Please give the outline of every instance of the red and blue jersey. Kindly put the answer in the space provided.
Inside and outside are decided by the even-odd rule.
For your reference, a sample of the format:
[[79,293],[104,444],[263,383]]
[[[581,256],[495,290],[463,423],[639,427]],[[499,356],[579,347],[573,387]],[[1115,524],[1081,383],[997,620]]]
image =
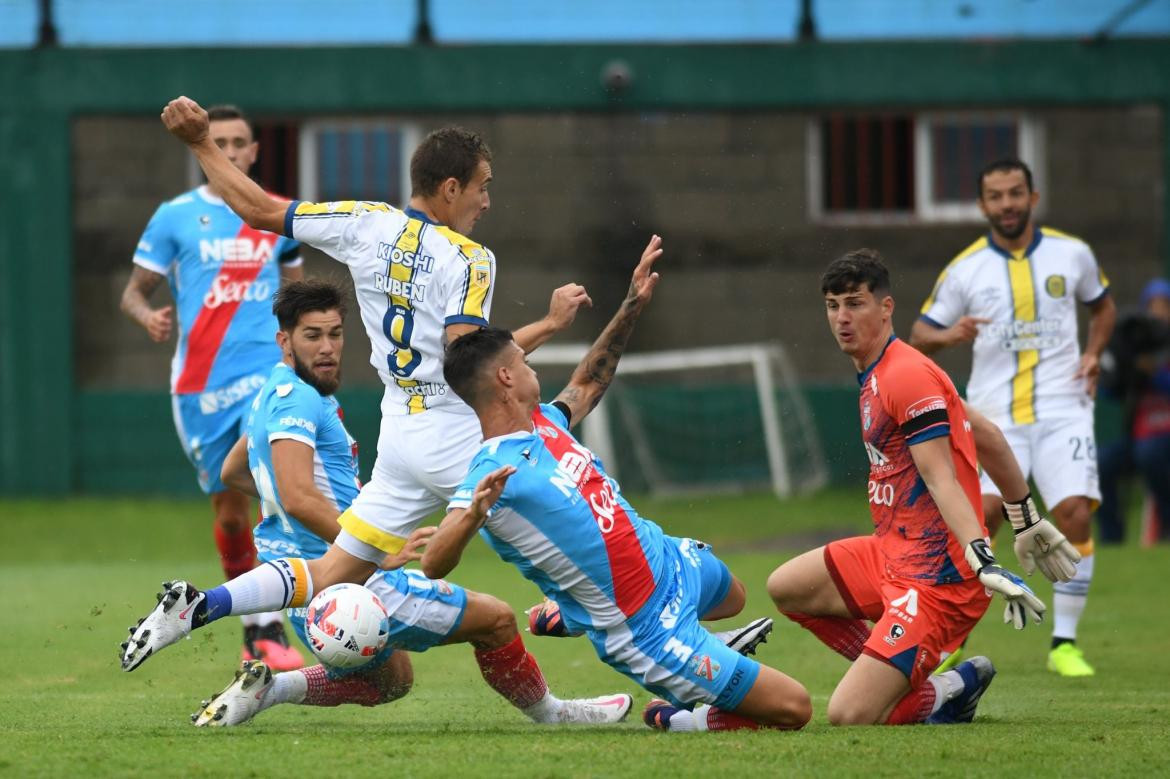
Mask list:
[[617,482],[607,476],[600,461],[568,432],[568,420],[560,407],[542,404],[533,414],[533,429],[487,440],[472,461],[467,476],[449,503],[449,509],[469,507],[476,486],[483,477],[506,464],[516,468],[481,532],[495,551],[560,605],[566,624],[575,629],[606,629],[627,621],[648,601],[656,589],[674,580],[675,572],[664,551],[667,544],[662,530],[654,523],[641,518],[621,494]]
[[139,242],[133,260],[138,265],[167,277],[176,304],[179,336],[171,374],[171,391],[175,394],[203,394],[217,405],[230,405],[241,398],[219,398],[214,391],[231,387],[257,377],[244,396],[250,396],[263,384],[272,365],[281,358],[274,339],[278,324],[271,311],[272,296],[280,286],[280,267],[299,265],[299,244],[283,236],[250,228],[219,198],[211,194],[206,187],[200,187],[162,204],[151,218]]
[[958,480],[984,530],[974,439],[962,402],[947,374],[925,355],[897,339],[892,337],[878,360],[859,376],[862,435],[870,466],[868,489],[870,509],[888,575],[925,581],[936,585],[966,580],[973,576],[957,538],[950,532],[912,459],[910,447],[938,437],[948,436],[950,453]]

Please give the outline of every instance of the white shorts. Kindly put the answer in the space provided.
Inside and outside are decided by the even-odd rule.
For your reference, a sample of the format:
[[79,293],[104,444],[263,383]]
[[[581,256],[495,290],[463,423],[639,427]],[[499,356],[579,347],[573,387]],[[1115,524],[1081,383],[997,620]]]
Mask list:
[[[1068,497],[1083,496],[1096,503],[1100,502],[1096,447],[1092,413],[1080,416],[1039,421],[1033,424],[1003,427],[1002,430],[1025,476],[1030,475],[1045,505],[1050,509]],[[999,491],[984,472],[981,476],[981,490],[983,494],[1000,495]]]
[[372,562],[379,562],[385,554],[399,551],[411,533],[428,515],[445,506],[466,475],[470,462],[483,443],[479,419],[464,406],[452,411],[439,407],[417,415],[383,415],[378,445],[378,453],[371,480],[365,484],[351,506],[338,518],[342,529],[336,544],[349,553]]

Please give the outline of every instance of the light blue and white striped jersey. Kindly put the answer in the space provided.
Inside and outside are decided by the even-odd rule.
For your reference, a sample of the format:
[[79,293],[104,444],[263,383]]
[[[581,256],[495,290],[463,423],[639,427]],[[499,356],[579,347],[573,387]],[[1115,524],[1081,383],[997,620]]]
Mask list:
[[261,498],[261,508],[264,518],[253,533],[258,551],[269,551],[279,555],[313,559],[323,555],[330,545],[314,534],[286,512],[275,482],[271,446],[273,441],[290,438],[314,449],[314,485],[343,512],[351,504],[360,489],[356,443],[344,427],[338,402],[331,396],[323,396],[313,387],[297,376],[293,368],[282,362],[273,368],[270,376],[255,398],[246,425],[249,467]]
[[533,413],[533,429],[486,440],[469,467],[468,475],[449,503],[449,509],[469,507],[477,483],[487,474],[507,464],[516,468],[480,533],[504,560],[512,563],[561,607],[563,617],[570,629],[604,629],[626,622],[648,601],[661,582],[671,581],[674,573],[664,553],[665,539],[662,530],[654,523],[641,518],[620,493],[619,485],[605,474],[601,462],[568,432],[568,419],[556,405],[543,404]]

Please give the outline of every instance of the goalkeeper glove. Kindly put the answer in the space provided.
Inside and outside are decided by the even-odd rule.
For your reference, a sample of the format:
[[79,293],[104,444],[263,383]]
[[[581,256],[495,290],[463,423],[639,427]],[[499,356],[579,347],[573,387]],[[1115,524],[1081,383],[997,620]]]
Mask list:
[[1019,577],[998,565],[986,539],[976,539],[966,546],[965,559],[972,570],[976,572],[981,583],[989,590],[1003,595],[1007,602],[1004,613],[1004,622],[1012,624],[1017,630],[1025,628],[1027,618],[1031,618],[1038,624],[1042,621],[1046,606]]
[[1031,576],[1038,567],[1044,576],[1053,582],[1070,580],[1076,575],[1076,563],[1080,561],[1081,555],[1058,529],[1048,520],[1040,516],[1029,493],[1024,499],[1018,502],[1004,502],[1002,509],[1005,519],[1011,523],[1015,534],[1014,550],[1024,572]]

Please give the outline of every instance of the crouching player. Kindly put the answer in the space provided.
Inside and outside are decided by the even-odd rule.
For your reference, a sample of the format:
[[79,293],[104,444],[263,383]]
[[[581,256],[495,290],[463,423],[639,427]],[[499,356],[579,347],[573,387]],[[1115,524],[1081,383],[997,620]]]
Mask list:
[[[290,555],[309,560],[322,554],[339,531],[337,518],[359,491],[353,440],[345,430],[332,395],[340,383],[344,308],[339,288],[324,281],[291,283],[277,294],[273,308],[280,326],[277,337],[283,356],[254,402],[245,437],[231,452],[223,473],[234,485],[259,494],[265,519],[255,532],[261,559],[270,564]],[[196,725],[236,725],[279,703],[329,706],[350,703],[372,706],[404,696],[412,684],[411,664],[401,649],[422,652],[436,645],[470,642],[488,685],[537,722],[613,722],[625,715],[632,701],[626,694],[592,700],[563,702],[550,693],[538,666],[521,644],[511,607],[497,599],[444,582],[429,580],[416,571],[381,570],[364,583],[377,594],[389,611],[391,628],[387,648],[367,666],[346,672],[320,666],[274,675],[259,661],[246,661],[232,682],[192,717]],[[169,641],[154,641],[153,646],[165,646],[190,631],[229,613],[231,601],[255,597],[244,588],[230,591],[221,586],[202,594],[184,582],[182,595],[193,606],[179,611],[162,602],[148,618],[151,629],[167,634]],[[393,568],[419,556],[413,550],[434,528],[418,529],[402,551],[383,565]],[[129,643],[123,645],[125,671],[137,667],[150,653],[131,653]],[[307,645],[303,616],[294,612],[292,622]]]
[[643,714],[648,726],[674,731],[719,730],[766,727],[797,729],[811,718],[811,700],[800,682],[738,653],[700,625],[698,619],[734,616],[744,605],[744,588],[703,543],[668,536],[655,524],[640,517],[591,454],[568,431],[593,409],[611,380],[632,328],[659,277],[647,268],[637,273],[622,307],[576,369],[570,383],[551,404],[540,404],[538,379],[508,331],[488,328],[464,336],[448,347],[443,370],[447,383],[477,414],[486,440],[421,559],[424,573],[437,578],[454,569],[471,538],[480,531],[493,548],[556,603],[567,631],[587,633],[600,659],[664,699],[652,701]]
[[[853,663],[829,699],[828,718],[834,724],[890,724],[971,722],[977,704],[996,672],[988,658],[975,657],[944,673],[931,676],[942,650],[956,646],[974,627],[989,606],[991,592],[1006,598],[1005,620],[1022,629],[1029,618],[1039,622],[1046,607],[1017,576],[998,566],[989,546],[983,523],[974,437],[963,404],[949,378],[938,366],[893,335],[889,274],[876,251],[858,249],[831,263],[821,280],[829,324],[841,350],[851,358],[858,372],[862,436],[870,463],[869,500],[875,534],[836,541],[792,559],[772,573],[767,590],[780,611]],[[1001,436],[982,435],[984,466],[1018,502],[1011,507],[1019,521],[1016,549],[1029,572],[1037,566],[1050,578],[1072,575],[1076,552],[1049,522],[1036,516],[1023,478]]]

